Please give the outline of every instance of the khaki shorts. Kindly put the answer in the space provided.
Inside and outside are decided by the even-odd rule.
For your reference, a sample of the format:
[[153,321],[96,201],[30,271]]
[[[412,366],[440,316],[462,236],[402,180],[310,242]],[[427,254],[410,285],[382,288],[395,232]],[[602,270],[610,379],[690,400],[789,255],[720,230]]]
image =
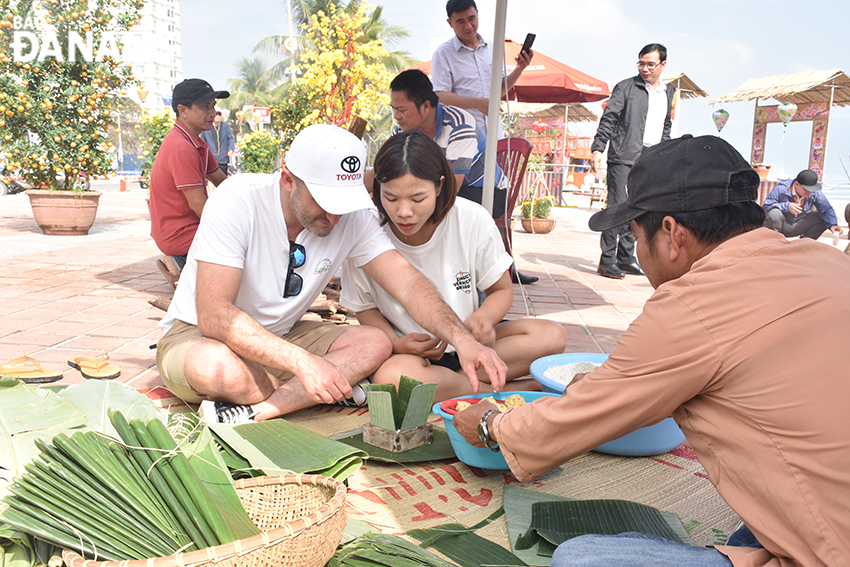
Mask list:
[[[177,320],[157,344],[156,362],[162,379],[168,389],[178,397],[189,403],[199,403],[205,398],[189,385],[184,373],[184,362],[187,354],[193,345],[203,338],[196,326]],[[347,330],[349,326],[315,321],[298,321],[289,332],[281,337],[291,343],[304,349],[317,356],[324,356],[338,337]],[[293,377],[293,373],[280,369],[265,367],[268,372],[282,381],[287,381]]]

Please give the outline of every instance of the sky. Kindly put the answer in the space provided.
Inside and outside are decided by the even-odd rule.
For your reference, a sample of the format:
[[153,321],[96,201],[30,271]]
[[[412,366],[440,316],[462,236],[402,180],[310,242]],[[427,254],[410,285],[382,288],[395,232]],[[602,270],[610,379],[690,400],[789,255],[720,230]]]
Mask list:
[[[748,79],[816,70],[842,69],[850,75],[850,1],[833,0],[809,4],[784,0],[693,0],[678,3],[656,0],[508,0],[505,36],[521,43],[528,31],[537,34],[534,49],[612,85],[636,73],[637,52],[647,43],[660,43],[668,47],[667,71],[683,71],[710,96],[680,102],[679,134],[716,134],[728,141],[747,158],[750,152],[755,101],[729,103],[711,106],[709,102],[736,89]],[[268,35],[288,35],[287,0],[242,0],[236,4],[222,0],[181,0],[181,16],[184,77],[206,78],[216,89],[224,88],[228,79],[235,76],[237,60],[251,55],[253,46]],[[383,0],[371,3],[383,6],[383,19],[410,32],[411,38],[389,49],[406,51],[419,60],[430,60],[434,48],[453,35],[446,18],[444,1]],[[783,134],[783,124],[769,124],[763,163],[774,164],[773,172],[793,176],[807,166],[812,122],[790,123]],[[843,166],[850,172],[850,107],[835,107],[831,118],[824,176],[824,188],[850,183]],[[493,36],[496,0],[476,0],[480,17],[479,33],[486,38]],[[718,133],[710,115],[721,107],[730,113],[728,124]],[[582,126],[586,135],[595,133],[595,125]]]

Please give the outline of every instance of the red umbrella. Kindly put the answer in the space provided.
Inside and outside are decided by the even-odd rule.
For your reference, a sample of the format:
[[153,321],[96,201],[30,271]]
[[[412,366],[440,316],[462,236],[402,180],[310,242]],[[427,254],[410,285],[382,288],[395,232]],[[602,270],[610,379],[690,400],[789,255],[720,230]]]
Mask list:
[[[532,62],[525,70],[510,93],[510,99],[522,102],[547,103],[571,103],[590,102],[602,100],[610,96],[610,89],[606,83],[547,56],[534,49],[534,57]],[[505,43],[505,57],[509,74],[515,66],[515,59],[522,45],[506,38]],[[414,66],[427,74],[431,75],[431,61]]]

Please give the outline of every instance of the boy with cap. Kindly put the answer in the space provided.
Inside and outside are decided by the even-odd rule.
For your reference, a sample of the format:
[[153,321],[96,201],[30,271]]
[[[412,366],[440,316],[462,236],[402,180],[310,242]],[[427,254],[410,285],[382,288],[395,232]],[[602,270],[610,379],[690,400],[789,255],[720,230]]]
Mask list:
[[846,333],[836,332],[850,317],[850,261],[839,250],[804,239],[791,241],[763,227],[765,211],[755,202],[759,178],[743,157],[721,138],[685,136],[650,147],[639,157],[629,175],[629,199],[592,216],[589,227],[598,231],[629,222],[637,240],[637,255],[655,292],[602,366],[575,378],[561,397],[546,398],[499,415],[485,414],[488,405],[479,404],[454,416],[454,424],[468,442],[481,446],[479,428],[487,444],[498,443],[513,473],[524,483],[601,444],[670,416],[676,420],[719,493],[747,525],[723,547],[696,548],[641,534],[589,535],[566,541],[556,551],[551,566],[588,565],[789,566],[850,564],[850,438],[846,433],[850,423],[850,383],[847,379],[846,358],[850,343]]
[[229,97],[229,91],[215,91],[209,83],[200,79],[187,79],[175,86],[172,95],[172,105],[176,118],[173,128],[163,140],[151,170],[150,196],[151,234],[159,249],[166,255],[165,264],[161,260],[156,262],[165,277],[174,285],[185,264],[188,251],[197,230],[202,212],[207,199],[206,186],[207,179],[217,186],[225,179],[225,174],[219,168],[215,155],[200,137],[201,132],[211,129],[215,116],[215,100]]
[[370,209],[374,206],[362,181],[367,155],[360,139],[335,125],[311,125],[297,135],[286,155],[286,166],[280,174],[246,174],[231,178],[211,196],[188,256],[184,278],[160,327],[167,332],[157,345],[157,363],[163,380],[172,392],[190,403],[202,402],[201,415],[207,421],[234,422],[268,419],[320,403],[331,403],[353,397],[352,387],[373,373],[391,355],[392,345],[381,329],[299,320],[347,258],[398,299],[421,326],[457,347],[461,362],[475,390],[478,386],[477,369],[486,372],[495,390],[504,386],[506,367],[493,350],[479,344],[423,275],[410,265],[394,248]]
[[840,235],[843,231],[838,225],[836,213],[823,193],[816,172],[809,170],[802,170],[796,178],[780,181],[766,198],[763,205],[767,213],[765,226],[788,237],[804,237],[816,239],[827,229]]

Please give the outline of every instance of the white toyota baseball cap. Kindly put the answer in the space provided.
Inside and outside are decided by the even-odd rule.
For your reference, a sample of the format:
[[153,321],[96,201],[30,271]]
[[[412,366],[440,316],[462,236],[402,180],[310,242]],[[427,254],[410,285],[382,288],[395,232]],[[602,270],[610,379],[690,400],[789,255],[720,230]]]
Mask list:
[[374,208],[374,204],[363,182],[366,162],[366,150],[361,140],[351,133],[337,126],[326,124],[310,125],[300,132],[295,138],[286,154],[285,161],[286,168],[294,175],[305,183],[313,198],[322,209],[331,214],[340,215],[364,209]]

